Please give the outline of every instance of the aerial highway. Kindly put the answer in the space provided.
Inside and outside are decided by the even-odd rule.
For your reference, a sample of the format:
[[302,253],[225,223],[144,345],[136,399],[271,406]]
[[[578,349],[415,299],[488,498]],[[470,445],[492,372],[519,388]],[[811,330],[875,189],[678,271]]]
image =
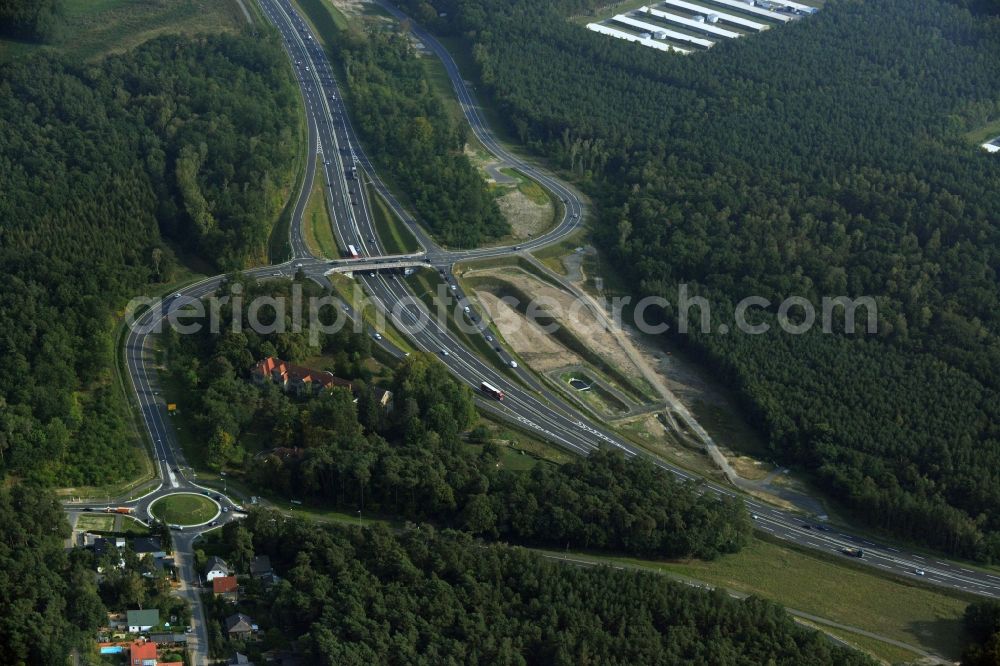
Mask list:
[[[515,373],[531,390],[512,380],[464,346],[430,317],[408,292],[406,284],[396,276],[378,274],[359,277],[374,298],[388,313],[399,303],[411,303],[394,322],[404,331],[422,315],[430,322],[410,337],[418,348],[437,355],[459,379],[475,389],[484,379],[505,392],[503,404],[481,400],[479,405],[569,450],[585,454],[599,446],[613,446],[629,456],[642,455],[684,479],[695,479],[689,472],[666,464],[599,425],[588,421],[558,396],[539,385],[525,368],[515,368]],[[1000,576],[925,555],[911,553],[811,521],[740,494],[728,487],[706,482],[706,489],[723,495],[743,497],[761,532],[821,551],[842,553],[860,548],[864,554],[857,562],[892,573],[972,593],[1000,596]],[[477,139],[495,156],[533,178],[564,202],[563,219],[549,232],[519,246],[460,251],[441,250],[426,234],[420,237],[430,263],[445,270],[459,260],[509,254],[545,246],[574,232],[585,209],[577,193],[553,176],[515,156],[500,145],[481,116],[477,104],[450,55],[433,36],[410,19],[410,31],[443,62],[466,117]],[[373,169],[353,132],[327,58],[310,27],[289,3],[282,0],[262,0],[261,4],[286,41],[286,47],[314,72],[325,73],[327,95],[320,111],[330,104],[329,124],[320,118],[319,127],[332,127],[340,153],[357,157],[366,170]],[[383,252],[372,224],[363,191],[355,206],[342,208],[334,221],[340,237],[357,240],[367,256],[377,256]],[[406,16],[391,4],[379,3],[400,20]],[[402,209],[389,193],[384,193],[395,211]],[[509,365],[512,358],[500,351],[500,361]],[[455,296],[463,298],[459,287]]]
[[[412,231],[423,248],[419,256],[444,275],[459,306],[468,300],[449,274],[455,261],[515,254],[556,242],[576,231],[586,210],[579,194],[554,176],[516,156],[500,145],[481,117],[476,102],[448,53],[430,34],[411,21],[412,32],[442,60],[474,134],[491,153],[538,182],[561,201],[561,217],[550,231],[518,246],[465,250],[445,249],[436,244],[382,182],[356,136],[328,58],[312,29],[287,0],[258,0],[263,12],[278,30],[295,71],[307,113],[309,151],[303,185],[294,204],[288,239],[293,258],[281,264],[244,271],[251,278],[291,277],[298,273],[327,286],[332,260],[312,255],[302,235],[302,215],[318,169],[325,181],[324,192],[334,220],[334,231],[341,248],[354,247],[363,261],[387,256],[376,230],[364,185],[365,178]],[[906,578],[976,594],[1000,597],[1000,575],[876,542],[775,507],[741,494],[732,487],[703,481],[687,471],[668,464],[581,414],[542,384],[528,369],[517,366],[509,353],[500,347],[491,363],[468,348],[430,314],[396,271],[361,271],[354,274],[376,304],[417,349],[436,355],[460,381],[475,389],[485,380],[506,394],[502,402],[479,397],[479,407],[561,447],[585,456],[600,447],[614,447],[630,457],[641,456],[685,480],[702,483],[705,491],[743,499],[754,519],[756,528],[776,538],[827,553],[863,549],[865,555],[852,561]],[[153,351],[156,325],[179,307],[214,293],[227,278],[217,275],[194,283],[143,313],[129,331],[124,348],[125,363],[136,402],[155,455],[160,485],[144,497],[126,502],[142,518],[153,500],[175,492],[206,492],[186,464],[157,382]],[[235,503],[221,495],[220,507],[230,509],[209,523],[175,532],[175,546],[188,555],[198,534],[234,518]],[[181,571],[196,610],[196,647],[194,663],[205,663],[207,642],[194,583],[189,556]],[[68,505],[70,511],[104,508],[106,502]],[[488,326],[475,312],[478,335],[488,335]],[[404,15],[391,5],[383,5],[399,18]],[[403,353],[381,340],[392,353]]]

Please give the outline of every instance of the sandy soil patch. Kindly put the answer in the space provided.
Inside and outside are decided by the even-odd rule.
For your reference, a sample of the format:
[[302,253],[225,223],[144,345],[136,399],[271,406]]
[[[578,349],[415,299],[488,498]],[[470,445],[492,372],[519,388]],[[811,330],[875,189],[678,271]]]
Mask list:
[[365,5],[369,3],[360,0],[331,0],[333,6],[345,14],[352,17],[364,14],[365,10]]
[[756,481],[764,480],[774,468],[770,464],[755,460],[748,456],[740,455],[728,449],[722,449],[723,453],[741,478]]
[[502,213],[511,225],[513,238],[524,239],[543,232],[550,224],[554,213],[552,204],[539,205],[517,189],[513,189],[497,199],[498,205]]
[[488,292],[480,292],[476,295],[490,314],[491,319],[505,340],[533,370],[544,372],[569,365],[584,363],[581,358],[561,345],[551,336],[546,333],[536,324],[531,322],[495,295]]
[[[582,307],[572,294],[552,286],[518,269],[502,269],[471,270],[467,274],[494,278],[508,282],[528,294],[532,295],[540,310],[546,311],[556,319],[559,324],[566,327],[595,352],[601,354],[609,363],[642,386],[644,380],[640,371],[632,362],[613,336],[599,322],[589,308]],[[541,332],[544,337],[550,337]]]

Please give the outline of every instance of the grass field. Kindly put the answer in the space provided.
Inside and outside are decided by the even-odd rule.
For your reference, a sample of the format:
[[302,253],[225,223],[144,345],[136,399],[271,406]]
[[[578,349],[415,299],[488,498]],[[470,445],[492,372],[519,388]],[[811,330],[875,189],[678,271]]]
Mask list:
[[179,493],[173,495],[169,495],[155,502],[150,509],[151,513],[157,518],[169,524],[190,525],[197,525],[211,520],[218,513],[218,508],[216,504],[204,496],[186,493]]
[[110,514],[82,514],[77,518],[76,526],[77,530],[110,531],[114,529],[114,524],[115,516]]
[[523,175],[514,169],[510,168],[503,168],[499,170],[504,174],[514,179],[518,182],[517,189],[520,191],[534,203],[540,205],[544,205],[550,202],[550,196],[539,184]]
[[296,0],[295,4],[301,8],[306,18],[316,30],[317,36],[322,41],[332,38],[337,32],[348,29],[350,25],[346,16],[326,0]]
[[303,236],[312,251],[320,256],[331,259],[341,257],[333,232],[331,219],[324,194],[324,179],[320,177],[315,179],[308,203],[303,214],[304,232]]
[[[421,59],[421,63],[432,89],[441,101],[444,108],[455,122],[465,126],[465,119],[449,77],[442,63],[436,56],[429,54]],[[470,132],[469,141],[479,144]]]
[[996,137],[1000,136],[1000,118],[997,118],[983,126],[969,132],[964,135],[968,141],[977,145],[984,143]]
[[371,186],[366,184],[367,197],[371,205],[371,210],[376,230],[381,241],[387,253],[392,254],[406,254],[420,251],[420,246],[413,235],[402,223],[396,215],[391,212],[382,197],[375,192]]
[[[0,41],[0,61],[43,50],[52,50],[64,53],[79,61],[94,60],[108,54],[127,50],[161,34],[172,33],[190,34],[228,32],[238,31],[246,22],[246,18],[235,0],[74,0],[65,0],[65,19],[57,34],[49,44],[30,44],[6,40]],[[253,0],[244,0],[249,6]]]
[[[485,428],[488,433],[487,439],[496,445],[500,452],[499,466],[512,471],[529,471],[539,464],[563,464],[577,457],[561,448],[538,439],[526,432],[511,427],[507,424],[482,415],[476,426]],[[483,448],[483,444],[470,442],[465,445],[478,455]]]
[[522,450],[536,458],[557,464],[562,464],[579,458],[578,456],[558,446],[536,438],[533,433],[513,427],[508,423],[499,421],[487,415],[482,415],[478,425],[485,425],[490,433],[490,438],[499,444],[503,444],[517,450]]
[[890,664],[910,664],[918,661],[922,658],[919,654],[879,640],[847,631],[805,621],[800,623],[806,626],[832,635],[844,641],[859,651],[865,652]]
[[938,653],[949,658],[957,658],[963,645],[962,614],[968,602],[942,592],[881,577],[861,569],[847,566],[764,540],[756,539],[739,554],[723,557],[713,562],[647,562],[625,558],[613,558],[619,561],[683,575],[721,587],[770,599],[789,607],[847,625],[854,626]]
[[119,532],[123,533],[141,535],[149,534],[149,529],[133,518],[122,515],[120,523]]

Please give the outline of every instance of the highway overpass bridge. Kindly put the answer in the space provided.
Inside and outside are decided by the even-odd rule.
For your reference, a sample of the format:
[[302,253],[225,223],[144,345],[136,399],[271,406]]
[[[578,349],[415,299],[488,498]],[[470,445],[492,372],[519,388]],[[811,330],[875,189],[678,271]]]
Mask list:
[[350,274],[356,272],[376,272],[386,270],[400,270],[411,269],[430,266],[430,261],[424,253],[408,255],[392,255],[354,259],[337,260],[330,263],[324,275],[337,274]]

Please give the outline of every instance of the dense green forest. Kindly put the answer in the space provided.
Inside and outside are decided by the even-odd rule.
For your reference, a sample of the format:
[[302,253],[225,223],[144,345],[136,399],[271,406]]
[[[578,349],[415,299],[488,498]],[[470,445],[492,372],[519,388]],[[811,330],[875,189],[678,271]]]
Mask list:
[[[738,391],[753,422],[766,434],[775,455],[810,471],[821,485],[874,525],[962,556],[1000,559],[1000,164],[965,142],[962,134],[1000,117],[1000,19],[970,12],[985,4],[919,0],[882,3],[831,0],[818,15],[753,37],[720,43],[708,53],[679,58],[588,32],[564,17],[595,5],[587,0],[540,3],[523,0],[410,0],[402,4],[439,31],[464,38],[501,114],[524,143],[547,156],[593,190],[602,206],[596,235],[636,294],[663,296],[676,305],[680,283],[712,302],[712,331],[724,322],[733,330],[733,305],[746,296],[761,295],[774,304],[758,316],[773,328],[765,335],[695,334],[676,337]],[[778,303],[789,295],[804,296],[819,307],[821,297],[874,296],[878,306],[878,333],[788,335],[776,327]],[[662,316],[673,324],[678,313],[669,307]]]
[[119,391],[110,383],[113,348],[111,332],[116,310],[144,284],[172,280],[178,266],[172,247],[199,254],[223,268],[236,268],[265,259],[267,238],[291,176],[297,121],[295,89],[285,55],[275,37],[219,36],[192,40],[166,36],[93,65],[74,64],[46,54],[0,66],[0,281],[0,351],[7,362],[0,376],[0,470],[64,485],[106,483],[138,473],[134,456],[121,454],[129,446],[128,417]]
[[990,599],[975,602],[967,606],[964,617],[964,625],[971,642],[962,655],[962,666],[995,666],[1000,663],[1000,601]]
[[699,591],[653,574],[601,568],[585,569],[545,560],[534,554],[510,547],[483,547],[464,534],[421,528],[394,535],[381,528],[320,527],[310,522],[283,518],[269,511],[255,511],[239,526],[226,526],[223,541],[245,555],[267,554],[282,581],[263,593],[251,584],[252,604],[243,607],[267,630],[265,640],[297,640],[309,664],[544,664],[548,665],[709,663],[721,665],[794,664],[870,664],[868,658],[833,645],[818,633],[797,626],[778,605],[755,598],[738,601],[724,593]]
[[3,0],[0,4],[0,35],[31,39],[49,39],[57,29],[64,9],[64,0]]
[[374,160],[409,198],[419,219],[444,243],[451,246],[473,247],[509,233],[509,227],[486,184],[463,151],[468,127],[458,123],[448,114],[428,82],[424,69],[405,36],[396,32],[374,31],[364,33],[343,31],[329,41],[347,76],[352,117]]
[[70,531],[61,508],[49,490],[21,484],[0,488],[0,573],[0,664],[66,664],[72,648],[92,639],[93,631],[105,621],[105,609],[97,593],[96,582],[85,551],[66,551],[63,545]]
[[[250,486],[271,488],[288,497],[449,525],[491,538],[564,547],[607,549],[654,556],[711,558],[738,550],[750,540],[751,524],[742,503],[699,493],[695,484],[683,484],[645,460],[626,461],[619,453],[603,452],[560,466],[540,462],[529,474],[510,471],[500,466],[500,450],[488,441],[479,451],[467,445],[461,436],[473,425],[476,415],[471,391],[457,383],[433,356],[417,353],[401,362],[392,376],[393,409],[379,408],[364,370],[369,338],[344,331],[320,338],[320,349],[308,347],[309,329],[299,333],[260,335],[250,332],[165,337],[165,351],[202,437],[208,444],[208,463],[245,476]],[[336,389],[310,399],[291,398],[274,385],[257,386],[249,381],[249,369],[256,360],[275,354],[295,362],[320,351],[335,357],[337,374],[356,381],[357,405],[347,389]],[[288,297],[291,283],[244,284],[233,277],[224,288],[227,295],[239,283],[247,301],[256,296]],[[229,330],[233,311],[224,309],[221,330]],[[253,446],[262,436],[267,447]]]

